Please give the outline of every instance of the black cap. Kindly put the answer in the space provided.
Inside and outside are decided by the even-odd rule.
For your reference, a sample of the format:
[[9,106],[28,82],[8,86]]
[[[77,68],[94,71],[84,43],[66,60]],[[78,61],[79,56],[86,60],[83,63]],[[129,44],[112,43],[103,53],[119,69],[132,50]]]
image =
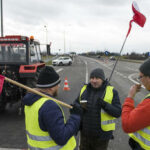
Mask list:
[[57,73],[53,68],[49,66],[45,66],[41,71],[39,75],[36,87],[41,88],[50,88],[55,86],[60,83],[60,79],[58,74]]
[[103,70],[99,68],[97,68],[93,70],[90,75],[90,78],[94,78],[94,77],[102,79],[104,82],[105,78],[105,75]]
[[147,59],[140,67],[139,69],[141,73],[142,73],[146,76],[150,76],[150,59]]

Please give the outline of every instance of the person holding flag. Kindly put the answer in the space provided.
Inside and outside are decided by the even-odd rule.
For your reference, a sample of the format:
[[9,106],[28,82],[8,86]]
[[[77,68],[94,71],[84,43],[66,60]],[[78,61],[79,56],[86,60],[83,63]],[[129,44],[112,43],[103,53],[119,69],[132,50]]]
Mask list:
[[[76,146],[76,141],[74,135],[76,135],[79,129],[80,125],[81,118],[82,112],[82,108],[78,105],[79,106],[75,105],[71,106],[74,108],[70,109],[71,114],[68,120],[66,121],[62,107],[56,102],[51,99],[52,98],[43,97],[34,93],[27,93],[23,99],[22,101],[25,106],[25,119],[26,131],[28,148],[32,150],[61,150],[74,150]],[[45,66],[41,71],[37,81],[36,90],[47,95],[52,97],[56,97],[58,91],[60,80],[59,76],[53,68],[49,66]]]

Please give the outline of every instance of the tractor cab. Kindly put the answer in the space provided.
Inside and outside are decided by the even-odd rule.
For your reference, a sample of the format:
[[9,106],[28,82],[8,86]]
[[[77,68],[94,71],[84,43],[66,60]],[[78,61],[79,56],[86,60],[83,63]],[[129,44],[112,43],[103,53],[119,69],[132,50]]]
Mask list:
[[30,37],[30,38],[23,36],[6,36],[4,37],[0,37],[0,64],[31,64],[42,61],[41,60],[41,56],[40,43],[37,41],[35,41],[33,36]]

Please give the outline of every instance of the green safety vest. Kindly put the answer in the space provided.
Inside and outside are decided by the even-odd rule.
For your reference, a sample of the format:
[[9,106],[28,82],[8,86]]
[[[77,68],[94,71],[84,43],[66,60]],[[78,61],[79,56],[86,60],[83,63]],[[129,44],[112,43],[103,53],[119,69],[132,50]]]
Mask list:
[[[74,136],[72,136],[64,146],[61,146],[55,143],[55,142],[51,137],[49,133],[40,129],[38,118],[39,117],[38,112],[39,114],[39,110],[45,102],[49,100],[49,98],[41,98],[38,100],[30,106],[25,106],[25,114],[26,132],[27,138],[28,148],[32,150],[74,150],[74,149],[76,146],[76,142]],[[57,104],[60,108],[62,112],[63,116],[64,116],[64,113],[61,107]],[[64,123],[66,123],[65,118],[65,116],[64,119]],[[54,116],[49,116],[52,117]]]
[[[101,127],[103,131],[108,131],[115,130],[115,120],[116,118],[110,115],[101,108]],[[105,94],[104,101],[110,104],[112,103],[113,95],[113,88],[115,88],[111,86],[107,86]],[[87,86],[88,85],[84,85],[82,89],[81,88],[80,96],[79,100],[81,101],[81,97],[84,91],[86,90]]]
[[[128,134],[130,137],[140,144],[141,147],[146,150],[150,150],[150,126],[149,126],[145,128],[137,131],[137,132],[132,133]],[[150,96],[150,94],[146,95],[146,96],[142,101],[146,98]]]

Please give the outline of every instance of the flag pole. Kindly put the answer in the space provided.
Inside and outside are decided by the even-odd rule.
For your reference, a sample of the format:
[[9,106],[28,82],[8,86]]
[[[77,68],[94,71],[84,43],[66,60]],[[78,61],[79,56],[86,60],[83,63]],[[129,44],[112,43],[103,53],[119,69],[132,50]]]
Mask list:
[[49,98],[51,100],[55,101],[57,103],[62,105],[71,109],[72,107],[72,106],[61,101],[49,96],[38,91],[29,87],[22,84],[9,78],[5,77],[5,79],[6,81],[16,85],[27,90],[28,91],[34,93],[43,97]]
[[123,49],[127,39],[127,35],[126,37],[121,48],[119,55],[117,58],[117,60],[116,60],[112,71],[108,80],[108,84],[109,83],[114,72],[116,66],[118,62],[121,55],[121,53]]
[[103,99],[106,92],[106,88],[108,84],[109,85],[111,79],[117,64],[121,55],[121,53],[123,49],[127,39],[128,35],[127,33],[127,36],[126,36],[121,48],[119,55],[117,58],[117,60],[116,60],[113,68],[107,83],[106,84],[105,89],[103,93],[102,98]]
[[[118,56],[113,68],[107,83],[105,87],[109,84],[115,69],[121,55],[121,53],[123,49],[126,42],[127,38],[130,33],[132,26],[132,24],[133,20],[130,20],[129,24],[129,28],[127,34],[123,43],[120,51],[119,56]],[[105,89],[103,93],[102,97],[103,99],[106,91],[106,88]]]
[[120,51],[119,56],[118,56],[113,68],[113,69],[108,80],[108,84],[109,83],[114,72],[116,66],[118,62],[121,55],[121,53],[123,49],[126,42],[127,38],[130,33],[132,26],[132,24],[133,20],[130,20],[129,24],[129,28],[126,36]]

